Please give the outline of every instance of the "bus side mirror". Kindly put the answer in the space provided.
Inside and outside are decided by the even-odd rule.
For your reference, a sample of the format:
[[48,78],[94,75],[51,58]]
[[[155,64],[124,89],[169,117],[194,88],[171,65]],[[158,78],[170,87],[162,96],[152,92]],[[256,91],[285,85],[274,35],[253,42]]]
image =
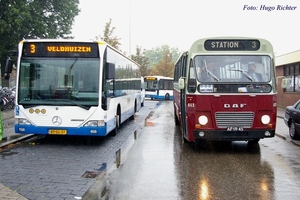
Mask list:
[[185,78],[184,77],[180,77],[178,81],[179,90],[180,89],[184,89],[185,85]]
[[5,73],[11,73],[12,72],[13,64],[13,60],[9,58],[6,60],[5,71]]
[[106,79],[115,79],[115,64],[113,63],[106,63],[105,67],[106,69]]
[[281,86],[284,90],[287,86],[287,78],[283,78],[281,84]]

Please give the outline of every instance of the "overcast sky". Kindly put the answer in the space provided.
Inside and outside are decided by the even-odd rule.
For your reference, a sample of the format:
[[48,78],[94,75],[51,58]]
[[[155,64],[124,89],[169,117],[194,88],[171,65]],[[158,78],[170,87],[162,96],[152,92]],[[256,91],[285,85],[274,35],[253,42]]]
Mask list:
[[[187,50],[193,42],[199,38],[217,36],[246,36],[264,38],[268,40],[273,44],[276,55],[280,55],[298,50],[300,50],[300,33],[299,29],[300,9],[300,0],[210,0],[208,1],[202,0],[97,0],[80,0],[79,8],[82,10],[75,19],[72,31],[72,35],[77,39],[95,39],[96,36],[103,35],[103,31],[106,23],[112,18],[112,26],[116,28],[113,35],[121,38],[121,44],[120,49],[128,54],[135,54],[136,45],[146,49],[151,49],[165,44],[177,48],[181,51]],[[281,10],[287,7],[294,10]]]

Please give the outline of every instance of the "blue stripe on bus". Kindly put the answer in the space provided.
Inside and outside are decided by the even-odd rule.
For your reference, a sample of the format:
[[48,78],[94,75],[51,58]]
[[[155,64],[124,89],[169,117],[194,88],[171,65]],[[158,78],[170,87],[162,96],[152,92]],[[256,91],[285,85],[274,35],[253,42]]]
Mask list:
[[[165,96],[154,95],[150,95],[149,94],[150,98],[157,99],[165,99]],[[173,96],[169,96],[169,99],[172,100],[173,98]]]
[[68,127],[56,127],[42,126],[24,125],[17,125],[16,123],[15,127],[15,131],[16,133],[25,134],[34,134],[49,135],[49,130],[66,130],[67,132],[66,136],[67,135],[90,136],[106,136],[106,126],[100,127],[83,127],[75,128],[77,127],[72,128]]

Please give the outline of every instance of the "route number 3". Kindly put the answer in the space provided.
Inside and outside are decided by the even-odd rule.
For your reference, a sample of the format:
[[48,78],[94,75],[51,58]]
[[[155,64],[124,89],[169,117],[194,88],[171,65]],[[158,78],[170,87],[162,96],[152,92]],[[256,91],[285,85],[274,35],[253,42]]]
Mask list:
[[36,46],[34,44],[30,44],[30,53],[33,54],[36,52]]

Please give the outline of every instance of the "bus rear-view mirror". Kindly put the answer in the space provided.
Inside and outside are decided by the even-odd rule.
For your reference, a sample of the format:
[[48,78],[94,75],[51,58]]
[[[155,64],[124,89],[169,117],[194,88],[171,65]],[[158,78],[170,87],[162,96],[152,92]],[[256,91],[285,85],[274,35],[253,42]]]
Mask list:
[[9,58],[9,59],[6,60],[5,73],[11,73],[12,72],[13,64],[14,63],[13,60]]
[[178,81],[179,90],[180,89],[184,89],[185,85],[185,81],[184,77],[180,77]]
[[114,79],[115,77],[115,64],[113,63],[106,63],[105,67],[106,65],[106,78],[109,79]]

